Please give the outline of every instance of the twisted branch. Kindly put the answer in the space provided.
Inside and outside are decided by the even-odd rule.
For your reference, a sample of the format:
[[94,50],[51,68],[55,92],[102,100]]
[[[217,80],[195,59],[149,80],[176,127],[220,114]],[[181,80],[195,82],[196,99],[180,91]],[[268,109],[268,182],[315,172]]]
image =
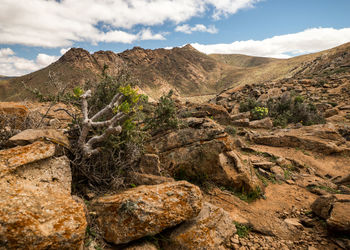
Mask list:
[[[125,118],[125,114],[121,112],[116,113],[111,119],[104,121],[100,121],[96,122],[96,120],[108,112],[113,110],[113,108],[118,106],[125,96],[120,93],[118,93],[112,98],[111,102],[98,112],[91,118],[89,118],[88,113],[88,104],[87,100],[91,95],[91,90],[88,90],[81,96],[82,100],[82,109],[83,117],[82,128],[81,133],[78,140],[78,145],[82,150],[85,157],[89,157],[100,152],[102,148],[93,148],[93,145],[99,142],[106,140],[110,135],[115,134],[119,134],[122,132],[122,128],[120,125],[116,126],[117,123]],[[102,128],[107,127],[101,135],[96,135],[91,138],[87,141],[87,137],[92,128]]]

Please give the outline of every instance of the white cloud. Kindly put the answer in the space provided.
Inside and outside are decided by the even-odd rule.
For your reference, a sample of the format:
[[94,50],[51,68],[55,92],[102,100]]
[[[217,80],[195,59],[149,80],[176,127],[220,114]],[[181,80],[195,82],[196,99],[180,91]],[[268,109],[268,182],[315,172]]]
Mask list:
[[187,33],[185,34],[190,34],[193,32],[207,32],[213,34],[217,33],[218,31],[216,27],[212,25],[211,25],[207,27],[205,25],[201,24],[196,24],[196,25],[192,27],[187,24],[182,24],[184,25],[180,25],[175,28],[175,31],[180,32]]
[[165,37],[161,34],[153,34],[149,28],[145,29],[143,29],[138,35],[140,40],[165,40]]
[[0,49],[0,75],[13,76],[17,76],[26,74],[40,69],[50,64],[58,59],[58,57],[40,53],[37,56],[35,60],[30,60],[23,58],[15,56],[15,54],[9,47],[4,49]]
[[[163,24],[166,20],[177,24],[186,21],[195,16],[201,15],[213,8],[212,16],[216,18],[235,13],[240,9],[252,7],[258,0],[153,0],[86,0],[82,1],[72,0],[63,0],[59,1],[49,0],[0,0],[0,7],[1,11],[0,20],[1,25],[0,32],[0,44],[20,44],[30,46],[55,47],[65,47],[70,46],[75,42],[115,42],[130,43],[136,39],[164,39],[163,34],[153,34],[146,28],[139,36],[139,32],[134,34],[121,29],[129,30],[138,24],[146,27]],[[103,32],[97,28],[97,24],[109,28],[109,32]]]
[[337,29],[331,28],[311,28],[298,33],[282,35],[262,40],[256,40],[238,41],[228,44],[215,44],[207,45],[195,43],[192,46],[202,52],[209,54],[215,53],[226,54],[243,54],[255,56],[259,56],[281,58],[288,58],[292,55],[297,55],[307,53],[311,53],[331,48],[350,41],[350,28]]
[[14,53],[14,51],[12,49],[8,48],[2,48],[4,49],[0,49],[0,57],[5,57],[11,55],[15,54]]
[[60,54],[63,55],[68,51],[71,49],[69,48],[63,48],[60,50]]

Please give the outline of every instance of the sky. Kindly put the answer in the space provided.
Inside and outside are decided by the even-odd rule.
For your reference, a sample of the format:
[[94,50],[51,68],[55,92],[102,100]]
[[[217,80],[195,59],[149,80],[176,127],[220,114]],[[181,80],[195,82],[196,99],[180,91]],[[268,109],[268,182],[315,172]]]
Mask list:
[[23,75],[45,67],[56,60],[72,47],[84,48],[91,53],[101,50],[110,50],[117,53],[138,46],[148,49],[180,47],[189,44],[204,53],[241,54],[280,58],[287,58],[302,54],[311,53],[331,48],[350,41],[350,0],[0,0],[0,75],[11,76]]

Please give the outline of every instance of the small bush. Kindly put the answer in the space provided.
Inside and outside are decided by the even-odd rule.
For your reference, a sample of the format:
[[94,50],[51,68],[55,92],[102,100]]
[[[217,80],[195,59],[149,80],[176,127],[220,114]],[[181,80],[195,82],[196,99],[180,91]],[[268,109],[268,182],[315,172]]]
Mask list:
[[240,223],[236,222],[234,223],[237,230],[237,234],[240,238],[244,238],[247,237],[251,230],[251,228]]
[[247,99],[243,102],[240,103],[239,110],[241,112],[245,112],[250,111],[256,107],[261,106],[262,106],[260,102],[258,102],[254,99],[253,98],[249,98]]
[[251,110],[251,119],[254,120],[260,120],[268,116],[268,108],[264,107],[262,107],[258,106]]
[[173,93],[172,89],[167,95],[163,95],[159,100],[155,109],[153,117],[149,118],[145,120],[147,130],[148,129],[152,129],[156,131],[163,131],[168,129],[177,128],[179,127],[179,121],[177,117],[177,111],[175,103],[173,99],[171,98],[173,94]]
[[235,136],[237,132],[236,128],[232,126],[227,126],[224,131],[229,134],[233,136]]

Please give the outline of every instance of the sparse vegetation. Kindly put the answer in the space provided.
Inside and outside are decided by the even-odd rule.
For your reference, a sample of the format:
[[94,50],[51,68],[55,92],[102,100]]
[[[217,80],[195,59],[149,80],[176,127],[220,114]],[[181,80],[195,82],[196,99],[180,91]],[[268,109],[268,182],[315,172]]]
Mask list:
[[307,126],[326,122],[323,115],[318,111],[313,103],[306,100],[304,96],[298,95],[292,92],[290,94],[289,92],[279,97],[274,99],[270,99],[265,103],[260,103],[252,98],[248,98],[247,100],[240,103],[239,111],[242,112],[251,111],[251,119],[254,120],[262,119],[268,116],[272,118],[274,126],[279,126],[284,127],[290,123],[300,123]]
[[244,238],[248,236],[251,230],[251,228],[250,227],[237,222],[234,223],[237,230],[237,234],[240,238]]
[[230,125],[225,127],[225,132],[233,136],[235,136],[237,132],[237,129],[233,126]]
[[155,109],[153,117],[149,118],[145,120],[146,126],[147,129],[151,129],[157,131],[161,131],[174,128],[178,128],[180,123],[177,117],[177,112],[175,103],[173,99],[171,98],[173,94],[173,90],[169,91],[167,95],[163,95],[159,100]]
[[256,106],[258,107],[253,108],[251,111],[251,119],[254,120],[260,120],[268,116],[268,108],[264,107]]

